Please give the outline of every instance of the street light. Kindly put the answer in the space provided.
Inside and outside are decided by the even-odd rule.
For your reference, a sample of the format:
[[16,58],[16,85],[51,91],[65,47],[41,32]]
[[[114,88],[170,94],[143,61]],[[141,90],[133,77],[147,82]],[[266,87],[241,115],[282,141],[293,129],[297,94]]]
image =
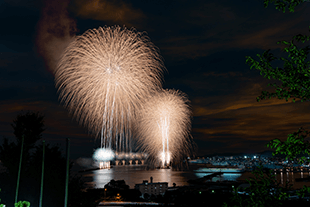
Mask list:
[[117,193],[116,199],[119,200],[120,200],[120,196],[121,197],[119,193]]

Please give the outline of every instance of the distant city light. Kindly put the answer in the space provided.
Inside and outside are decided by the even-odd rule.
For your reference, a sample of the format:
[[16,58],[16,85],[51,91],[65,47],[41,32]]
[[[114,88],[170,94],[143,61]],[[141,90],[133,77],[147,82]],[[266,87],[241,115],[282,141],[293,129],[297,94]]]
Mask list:
[[256,158],[256,156],[253,157]]
[[244,156],[244,158],[247,158],[247,156]]

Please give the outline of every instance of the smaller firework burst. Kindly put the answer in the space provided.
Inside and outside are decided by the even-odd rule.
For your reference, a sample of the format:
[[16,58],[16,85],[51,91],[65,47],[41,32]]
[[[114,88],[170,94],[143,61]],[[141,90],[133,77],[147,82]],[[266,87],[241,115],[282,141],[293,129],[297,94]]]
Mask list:
[[160,164],[157,162],[160,162],[162,166],[169,165],[171,161],[178,161],[181,159],[182,155],[190,151],[191,111],[189,107],[189,101],[184,93],[172,89],[170,90],[161,90],[148,99],[143,106],[140,112],[137,126],[138,142],[142,150],[150,155],[149,157],[152,164]]

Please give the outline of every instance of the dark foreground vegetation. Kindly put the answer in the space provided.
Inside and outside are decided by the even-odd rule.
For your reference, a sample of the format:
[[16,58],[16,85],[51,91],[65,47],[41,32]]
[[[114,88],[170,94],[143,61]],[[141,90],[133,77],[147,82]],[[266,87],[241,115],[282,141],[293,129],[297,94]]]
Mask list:
[[[20,177],[17,201],[27,201],[31,203],[31,206],[39,206],[40,194],[43,150],[42,135],[45,129],[44,122],[44,115],[32,112],[20,113],[13,122],[12,126],[15,139],[11,143],[7,138],[3,138],[3,143],[0,147],[0,158],[2,166],[5,167],[5,171],[0,174],[0,185],[1,191],[0,193],[1,203],[7,206],[14,206],[21,151],[23,149],[21,166],[20,171]],[[59,146],[51,146],[48,142],[45,147],[43,190],[42,202],[43,206],[56,207],[63,206],[65,198],[66,160]],[[71,174],[71,170],[73,163],[69,164],[70,174],[68,194],[68,206],[80,206],[83,204],[88,204],[85,206],[96,206],[99,201],[99,197],[96,197],[87,191],[83,191],[84,186],[80,177],[75,177]]]
[[[234,193],[222,190],[232,188],[232,183],[229,184],[225,183],[208,183],[197,185],[186,186],[170,188],[164,195],[157,195],[159,196],[145,194],[143,199],[141,197],[141,193],[137,190],[128,188],[130,187],[122,180],[117,181],[111,180],[105,187],[104,189],[91,189],[87,191],[101,198],[101,201],[111,201],[115,202],[120,201],[143,202],[153,202],[158,203],[164,206],[168,206],[172,205],[177,206],[204,206],[213,207],[236,206],[245,206],[249,207],[255,206],[259,207],[266,206],[270,207],[279,206],[290,206],[294,204],[309,206],[310,202],[302,199],[297,199],[293,200],[285,199],[281,202],[271,195],[265,195],[265,197],[261,197],[261,195],[254,196],[242,195],[238,195],[238,200]],[[265,201],[267,202],[263,204],[257,201],[256,206],[251,202],[256,200]]]

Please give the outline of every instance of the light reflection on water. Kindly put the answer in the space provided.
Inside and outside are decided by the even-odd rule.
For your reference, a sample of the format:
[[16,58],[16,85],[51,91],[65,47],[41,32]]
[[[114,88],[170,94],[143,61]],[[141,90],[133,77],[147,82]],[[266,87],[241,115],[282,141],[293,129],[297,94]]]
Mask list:
[[[199,168],[195,170],[187,171],[174,171],[171,169],[162,169],[146,170],[146,167],[142,166],[132,166],[127,165],[123,166],[114,166],[110,169],[97,170],[83,174],[83,178],[86,182],[88,188],[103,188],[111,179],[118,180],[125,180],[126,184],[130,186],[130,188],[134,188],[135,184],[142,183],[144,179],[150,181],[150,177],[153,176],[153,182],[168,182],[168,186],[173,186],[173,182],[178,186],[188,185],[187,180],[201,178],[207,175],[212,174],[205,168]],[[237,172],[225,172],[220,176],[214,177],[210,180],[213,182],[222,181],[233,181],[244,180],[255,176],[250,172],[239,173]],[[309,173],[304,173],[296,172],[294,173],[277,173],[277,180],[283,184],[287,180],[291,182],[295,185],[299,185],[308,184],[303,182],[299,183],[294,182],[295,178],[299,178],[306,177]]]
[[178,186],[188,185],[187,180],[196,178],[194,174],[190,171],[174,171],[171,169],[160,169],[148,170],[143,166],[123,166],[114,166],[110,169],[105,169],[92,171],[91,173],[87,173],[83,175],[84,180],[86,181],[87,187],[94,188],[103,188],[111,179],[118,180],[125,180],[126,184],[130,186],[130,188],[134,188],[135,184],[142,183],[144,179],[149,181],[150,183],[150,177],[153,177],[153,182],[168,182],[168,186],[173,186],[173,182]]
[[[211,180],[212,182],[223,181],[237,181],[238,178],[241,177],[242,173],[233,173],[225,172],[227,173],[223,172],[225,173],[219,176],[215,177],[214,176]],[[205,176],[213,174],[211,172],[207,173],[203,171],[208,171],[207,168],[201,168],[199,169],[194,171],[196,176],[199,178],[201,178]]]

